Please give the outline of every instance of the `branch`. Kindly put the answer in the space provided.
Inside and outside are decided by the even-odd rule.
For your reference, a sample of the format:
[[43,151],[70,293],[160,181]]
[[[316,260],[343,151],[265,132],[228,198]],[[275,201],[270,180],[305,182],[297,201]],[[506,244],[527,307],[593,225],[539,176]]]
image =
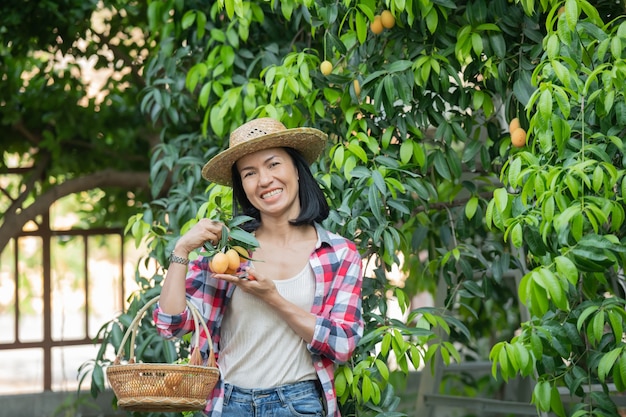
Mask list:
[[[417,213],[433,210],[437,211],[442,210],[446,210],[452,208],[466,205],[468,201],[473,197],[471,196],[468,197],[456,199],[450,202],[440,202],[426,205],[418,207],[412,212],[414,216]],[[480,197],[486,199],[490,199],[494,196],[492,192],[485,192],[477,194]]]
[[20,193],[17,198],[13,200],[6,212],[5,216],[9,214],[19,211],[23,203],[35,188],[37,184],[43,177],[44,172],[48,169],[50,159],[50,155],[47,153],[41,153],[34,166],[29,173],[27,180],[22,183],[20,189]]
[[66,181],[48,190],[36,198],[32,204],[21,210],[15,210],[5,213],[3,223],[0,227],[0,254],[12,238],[19,236],[22,231],[23,227],[28,221],[33,220],[39,215],[46,213],[49,208],[54,202],[63,197],[72,194],[97,188],[101,188],[120,187],[128,189],[134,189],[138,188],[147,190],[149,185],[149,172],[123,172],[111,170],[105,170]]
[[20,134],[28,141],[34,145],[39,145],[42,140],[41,136],[35,134],[28,129],[21,120],[12,125],[12,129]]

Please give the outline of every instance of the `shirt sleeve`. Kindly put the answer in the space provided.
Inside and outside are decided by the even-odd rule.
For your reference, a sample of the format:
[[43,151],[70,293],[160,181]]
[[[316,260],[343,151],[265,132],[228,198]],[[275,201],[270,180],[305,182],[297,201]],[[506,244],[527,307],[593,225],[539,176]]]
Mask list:
[[346,240],[344,244],[323,248],[318,255],[324,275],[324,290],[323,299],[318,310],[316,324],[313,339],[309,346],[311,352],[328,358],[338,364],[347,362],[350,358],[363,334],[363,327],[361,291],[363,278],[363,270],[361,258],[354,243]]
[[[189,267],[186,279],[186,297],[198,310],[205,321],[212,335],[215,327],[215,320],[223,305],[223,301],[228,287],[221,281],[211,278],[207,259],[201,257],[189,263]],[[165,313],[160,309],[160,305],[158,303],[153,316],[158,333],[165,338],[171,338],[180,337],[190,332],[195,330],[195,323],[193,317],[187,306],[180,314],[173,315]]]

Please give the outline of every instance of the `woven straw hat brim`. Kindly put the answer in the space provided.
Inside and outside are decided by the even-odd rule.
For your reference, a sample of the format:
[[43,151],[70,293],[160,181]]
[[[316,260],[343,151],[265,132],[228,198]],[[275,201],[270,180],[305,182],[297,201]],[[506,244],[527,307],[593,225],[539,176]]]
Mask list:
[[325,148],[327,138],[326,134],[317,129],[304,127],[289,129],[269,134],[252,139],[228,149],[220,153],[207,162],[202,169],[202,176],[209,181],[223,185],[232,186],[232,176],[231,169],[233,164],[242,157],[257,151],[273,148],[282,147],[288,147],[293,148],[300,152],[308,163],[311,164],[318,158]]

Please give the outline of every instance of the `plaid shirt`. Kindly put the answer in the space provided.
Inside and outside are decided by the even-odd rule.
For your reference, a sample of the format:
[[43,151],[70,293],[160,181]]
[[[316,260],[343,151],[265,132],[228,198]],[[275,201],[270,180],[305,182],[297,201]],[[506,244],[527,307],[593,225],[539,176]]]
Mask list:
[[[336,234],[331,233],[316,224],[318,239],[315,249],[308,260],[314,272],[316,281],[314,301],[311,311],[317,317],[313,340],[307,345],[325,397],[328,417],[340,417],[334,385],[334,376],[335,364],[342,364],[349,360],[363,332],[363,323],[361,307],[361,291],[363,275],[361,258],[354,243]],[[198,309],[207,324],[215,352],[219,355],[220,327],[226,308],[235,288],[234,284],[211,278],[207,258],[201,257],[189,264],[186,282],[187,297]],[[178,315],[170,315],[163,313],[158,305],[153,314],[159,334],[166,338],[179,337],[195,329],[191,313],[187,309]],[[210,397],[205,410],[207,414],[216,417],[222,417],[224,389],[224,381],[220,378]],[[209,350],[207,337],[202,330],[200,340],[203,357],[207,359]]]

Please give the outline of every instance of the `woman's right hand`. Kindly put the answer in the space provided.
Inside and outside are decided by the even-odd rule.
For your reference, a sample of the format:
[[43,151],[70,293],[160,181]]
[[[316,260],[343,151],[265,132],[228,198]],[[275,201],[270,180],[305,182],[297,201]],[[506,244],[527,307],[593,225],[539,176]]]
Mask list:
[[218,243],[222,235],[223,223],[218,221],[207,219],[202,219],[192,227],[192,228],[179,238],[174,249],[174,253],[179,256],[188,256],[189,253],[197,248],[201,247],[207,241],[214,245]]
[[[170,263],[167,273],[166,278],[163,283],[159,303],[162,312],[169,314],[179,314],[185,310],[186,306],[186,294],[185,281],[187,270],[187,265],[179,263]],[[223,223],[207,219],[201,219],[198,223],[178,239],[174,249],[173,254],[179,257],[188,258],[189,253],[197,248],[201,247],[207,240],[215,244],[221,239],[222,233]]]

